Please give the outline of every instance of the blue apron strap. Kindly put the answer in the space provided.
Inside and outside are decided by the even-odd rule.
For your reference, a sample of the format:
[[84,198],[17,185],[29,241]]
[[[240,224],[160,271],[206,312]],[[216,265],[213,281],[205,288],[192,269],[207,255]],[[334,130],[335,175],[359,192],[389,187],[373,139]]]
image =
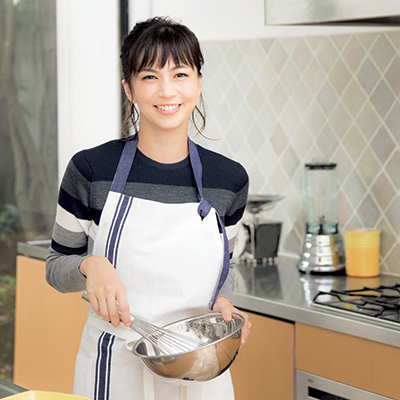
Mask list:
[[211,209],[211,205],[205,200],[203,196],[202,177],[202,166],[200,158],[195,144],[188,138],[189,146],[189,150],[190,160],[195,179],[198,192],[199,204],[198,210],[198,214],[204,219],[208,214]]
[[222,230],[223,234],[224,249],[223,264],[218,282],[215,289],[211,300],[209,304],[209,307],[211,310],[219,293],[228,276],[230,267],[230,262],[229,245],[226,232],[225,227],[220,218],[217,212],[216,213],[219,225]]
[[202,166],[201,162],[196,145],[194,143],[189,137],[188,139],[190,160],[195,179],[198,191],[198,196],[200,201],[203,197],[202,189]]
[[111,191],[119,193],[122,193],[123,190],[131,169],[132,165],[136,152],[138,142],[138,138],[137,134],[133,140],[126,141],[115,173],[111,187]]
[[[198,213],[203,220],[206,217],[211,209],[211,205],[203,198],[202,175],[202,164],[195,144],[188,138],[189,146],[189,151],[190,159],[198,191],[199,200]],[[212,309],[216,299],[229,273],[230,263],[229,246],[225,228],[221,219],[217,212],[216,213],[219,227],[223,234],[224,250],[223,264],[220,275],[211,300],[209,304],[209,308]]]

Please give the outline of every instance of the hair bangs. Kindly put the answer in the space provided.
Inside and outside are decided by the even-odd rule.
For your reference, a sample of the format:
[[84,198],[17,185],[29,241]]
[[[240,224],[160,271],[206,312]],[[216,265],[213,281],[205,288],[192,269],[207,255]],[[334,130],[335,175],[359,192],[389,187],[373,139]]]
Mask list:
[[161,69],[171,60],[176,65],[186,65],[197,70],[198,73],[201,74],[202,59],[196,64],[192,46],[182,32],[182,35],[177,35],[176,32],[168,32],[167,27],[156,32],[142,44],[140,52],[141,56],[137,61],[137,65],[133,68],[135,74],[139,73],[141,70],[155,66]]

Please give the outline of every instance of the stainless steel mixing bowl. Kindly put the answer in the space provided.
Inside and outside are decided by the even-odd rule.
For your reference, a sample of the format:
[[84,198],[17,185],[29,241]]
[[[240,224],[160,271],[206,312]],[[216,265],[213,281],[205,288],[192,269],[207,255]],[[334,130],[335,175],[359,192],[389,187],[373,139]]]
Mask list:
[[165,326],[166,329],[186,335],[200,340],[203,344],[200,348],[187,352],[168,355],[160,355],[150,342],[143,338],[137,342],[132,350],[134,354],[141,358],[142,360],[152,372],[164,378],[177,379],[181,379],[189,381],[206,381],[214,378],[226,371],[236,358],[240,347],[242,328],[245,323],[244,317],[235,313],[231,321],[227,322],[223,319],[222,315],[218,313],[207,314],[182,320]]

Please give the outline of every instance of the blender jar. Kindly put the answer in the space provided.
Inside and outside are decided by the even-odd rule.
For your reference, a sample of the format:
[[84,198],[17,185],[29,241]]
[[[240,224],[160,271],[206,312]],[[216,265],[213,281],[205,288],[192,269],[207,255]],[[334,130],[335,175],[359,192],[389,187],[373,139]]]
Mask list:
[[305,164],[305,208],[307,216],[307,233],[321,235],[329,235],[338,233],[336,209],[337,186],[336,185],[336,163],[314,162],[315,163]]

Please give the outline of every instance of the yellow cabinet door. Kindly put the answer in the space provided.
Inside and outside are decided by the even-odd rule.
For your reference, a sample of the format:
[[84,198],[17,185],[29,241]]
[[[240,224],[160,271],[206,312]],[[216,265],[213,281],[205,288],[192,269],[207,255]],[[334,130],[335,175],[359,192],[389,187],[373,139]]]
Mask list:
[[399,381],[400,348],[353,336],[301,323],[296,323],[296,368],[325,378],[339,382],[397,400],[400,400],[400,379]]
[[247,343],[239,352],[237,358],[230,368],[235,392],[235,400],[292,400],[294,397],[294,324],[248,312],[250,320],[252,324],[251,332]]
[[14,360],[14,383],[30,390],[37,390],[72,393],[75,360],[78,350],[82,331],[87,315],[87,303],[81,299],[81,293],[61,294],[47,284],[45,280],[45,261],[18,255],[17,260],[16,291],[15,327]]

